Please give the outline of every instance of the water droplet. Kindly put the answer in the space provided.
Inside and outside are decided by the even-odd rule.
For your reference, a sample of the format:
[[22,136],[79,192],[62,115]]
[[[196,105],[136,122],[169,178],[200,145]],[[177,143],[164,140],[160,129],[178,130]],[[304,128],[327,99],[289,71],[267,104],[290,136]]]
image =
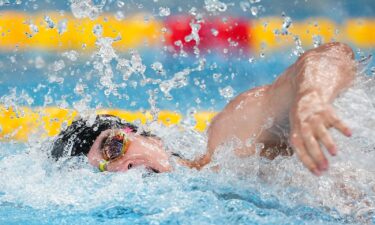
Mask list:
[[189,10],[189,14],[193,15],[191,16],[196,16],[197,14],[197,9],[194,7],[193,7]]
[[117,11],[115,14],[115,18],[120,21],[124,19],[125,17],[125,16],[122,11]]
[[241,1],[240,4],[241,9],[245,12],[250,8],[250,6],[249,2],[245,1]]
[[219,89],[219,91],[220,95],[228,100],[229,99],[233,97],[234,93],[234,91],[232,87],[230,86],[226,86],[225,88]]
[[219,82],[220,78],[221,78],[222,74],[218,73],[214,73],[213,75],[213,79],[215,82]]
[[260,153],[260,151],[264,149],[265,145],[262,143],[256,143],[255,148],[256,146],[256,152],[259,153]]
[[38,69],[44,68],[45,64],[45,62],[41,56],[37,56],[35,59],[35,68]]
[[282,35],[287,35],[289,33],[288,30],[292,23],[292,19],[290,17],[286,16],[284,12],[282,13],[283,21],[281,32]]
[[217,36],[219,33],[219,31],[213,28],[212,27],[211,32],[213,36]]
[[64,20],[60,20],[58,23],[57,28],[60,35],[66,32],[67,30],[67,21],[68,23],[67,19],[62,19]]
[[10,5],[10,1],[8,0],[0,0],[0,6],[5,6]]
[[73,13],[74,17],[79,18],[84,18],[88,17],[93,20],[97,18],[101,12],[101,8],[104,6],[104,2],[103,4],[98,6],[94,5],[92,1],[90,0],[71,0],[71,5],[70,5],[72,13]]
[[126,4],[122,1],[118,0],[117,2],[117,6],[120,8],[121,8]]
[[313,35],[313,45],[315,48],[321,45],[322,43],[322,37],[319,35]]
[[188,35],[184,38],[186,42],[189,42],[193,40],[195,41],[195,45],[199,45],[200,42],[199,31],[201,27],[201,25],[197,23],[196,23],[193,21],[191,21],[190,24],[191,30],[192,28],[191,34]]
[[151,66],[152,69],[156,72],[161,75],[165,75],[165,70],[164,72],[163,65],[159,62],[154,62]]
[[69,51],[62,53],[62,57],[63,56],[71,60],[72,61],[76,61],[78,58],[78,52],[74,50],[70,50],[72,51]]
[[47,24],[49,28],[53,29],[55,26],[55,25],[51,18],[47,15],[44,17],[44,19]]
[[293,38],[293,39],[295,43],[296,47],[293,51],[293,54],[296,56],[300,56],[304,53],[304,49],[302,48],[302,44],[300,39],[298,35],[295,35]]
[[227,10],[227,5],[225,3],[221,2],[218,0],[205,0],[205,7],[208,12],[223,12]]
[[30,25],[29,23],[29,27],[30,29],[33,33],[34,34],[39,32],[38,26],[36,26],[36,25],[31,23]]
[[65,66],[65,64],[63,60],[58,60],[56,61],[52,64],[51,69],[56,72],[62,70]]
[[77,84],[74,89],[74,93],[79,95],[83,94],[86,87],[87,86],[81,83],[77,83]]
[[258,8],[256,6],[252,6],[250,10],[251,10],[251,14],[256,17],[258,14]]
[[164,17],[169,16],[170,14],[170,9],[167,7],[159,7],[159,16]]
[[101,37],[103,32],[102,25],[100,24],[96,24],[93,29],[93,33],[94,33],[96,37]]

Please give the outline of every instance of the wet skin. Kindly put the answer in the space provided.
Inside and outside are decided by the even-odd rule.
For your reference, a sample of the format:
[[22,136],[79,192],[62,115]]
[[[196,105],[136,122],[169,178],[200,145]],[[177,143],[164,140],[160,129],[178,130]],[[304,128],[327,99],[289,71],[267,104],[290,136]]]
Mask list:
[[[214,118],[208,130],[208,149],[206,154],[194,161],[184,161],[187,166],[199,168],[209,163],[216,148],[236,135],[244,143],[248,138],[253,137],[255,143],[265,143],[265,148],[261,154],[265,152],[266,148],[278,148],[289,145],[294,151],[304,165],[315,175],[319,175],[328,168],[328,161],[321,146],[322,144],[331,155],[337,155],[336,145],[328,131],[332,126],[346,136],[351,136],[351,131],[345,123],[338,118],[331,103],[338,95],[352,84],[355,76],[355,66],[354,55],[350,47],[341,43],[329,43],[306,52],[292,65],[272,84],[252,89],[237,96]],[[236,153],[240,156],[249,156],[255,153],[255,144],[249,146],[243,145],[242,149],[237,149]],[[270,120],[274,122],[271,127],[264,127]]]
[[[340,43],[329,43],[306,52],[292,65],[271,84],[249,90],[235,97],[212,121],[207,131],[208,139],[207,152],[193,161],[180,160],[180,163],[189,167],[199,169],[210,163],[212,156],[218,147],[234,137],[239,138],[244,144],[251,137],[254,144],[248,145],[243,144],[241,148],[234,150],[239,157],[248,157],[256,153],[255,143],[264,143],[264,148],[260,154],[271,159],[280,154],[289,155],[294,151],[305,167],[316,175],[321,175],[323,171],[328,170],[328,161],[325,155],[324,147],[333,157],[338,152],[336,145],[328,130],[333,127],[346,136],[351,136],[351,131],[345,123],[338,118],[331,103],[339,94],[350,86],[354,80],[356,67],[352,50],[347,45]],[[135,136],[138,141],[133,147],[139,146],[140,150],[129,151],[129,158],[135,154],[138,158],[135,164],[144,163],[146,167],[153,166],[161,172],[170,171],[170,165],[165,163],[168,159],[168,155],[163,151],[162,142],[157,143],[145,137],[139,138]],[[131,160],[126,158],[128,153],[120,160],[108,164],[108,171],[126,171]],[[96,166],[102,158],[98,149],[97,140],[103,137],[102,133],[95,142],[88,155],[90,163]],[[152,147],[153,142],[157,147]]]
[[[168,154],[164,151],[162,141],[159,139],[151,137],[145,137],[134,133],[130,133],[126,135],[130,139],[130,144],[126,153],[122,156],[115,160],[111,161],[107,166],[107,170],[113,172],[117,171],[124,172],[132,168],[142,166],[155,172],[167,172],[171,170],[171,167],[169,163],[169,158]],[[101,151],[102,143],[112,132],[116,132],[121,130],[106,130],[101,133],[96,139],[88,154],[88,160],[93,166],[98,167],[100,162],[103,158]]]

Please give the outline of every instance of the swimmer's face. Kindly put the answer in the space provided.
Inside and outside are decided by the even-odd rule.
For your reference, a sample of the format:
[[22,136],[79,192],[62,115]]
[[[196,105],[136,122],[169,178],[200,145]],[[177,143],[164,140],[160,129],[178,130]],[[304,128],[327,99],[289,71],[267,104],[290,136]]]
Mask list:
[[[107,169],[109,171],[126,171],[133,168],[142,166],[146,168],[155,172],[166,172],[171,170],[171,167],[169,163],[169,158],[168,154],[164,150],[162,141],[155,137],[147,137],[132,133],[128,133],[127,136],[130,142],[127,150],[125,154],[114,160],[109,162]],[[97,166],[99,161],[103,159],[102,150],[103,144],[112,132],[119,132],[120,130],[105,130],[97,137],[88,154],[88,158],[90,163]]]

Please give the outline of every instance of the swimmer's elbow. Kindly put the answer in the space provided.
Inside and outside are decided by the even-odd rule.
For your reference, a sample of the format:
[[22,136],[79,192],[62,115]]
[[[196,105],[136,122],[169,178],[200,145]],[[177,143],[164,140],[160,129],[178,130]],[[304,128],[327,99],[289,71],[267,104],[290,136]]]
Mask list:
[[298,61],[300,61],[304,63],[311,61],[315,61],[317,56],[318,57],[322,58],[327,57],[334,57],[334,58],[347,61],[348,59],[353,61],[354,57],[354,53],[351,47],[347,44],[340,42],[331,42],[322,45],[318,47],[307,51],[301,56],[300,57]]
[[337,52],[338,53],[337,57],[342,57],[349,58],[353,60],[354,58],[354,52],[352,48],[348,45],[344,43],[338,42],[332,42],[330,46],[330,48]]

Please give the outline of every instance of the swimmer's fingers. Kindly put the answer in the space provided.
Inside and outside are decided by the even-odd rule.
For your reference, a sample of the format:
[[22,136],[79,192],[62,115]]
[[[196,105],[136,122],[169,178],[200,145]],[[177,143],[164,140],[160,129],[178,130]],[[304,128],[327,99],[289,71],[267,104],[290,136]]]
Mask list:
[[330,134],[327,129],[323,124],[320,124],[316,125],[316,135],[319,140],[325,147],[332,156],[335,156],[337,153],[336,145]]
[[301,161],[304,165],[307,168],[313,173],[318,176],[322,175],[320,174],[322,173],[318,170],[317,166],[314,161],[308,153],[305,148],[305,146],[302,139],[297,133],[293,132],[292,133],[290,141],[292,145],[292,147]]
[[340,119],[338,117],[335,112],[331,112],[330,115],[329,125],[335,128],[343,134],[348,137],[350,137],[352,134],[352,132],[350,128]]
[[306,125],[305,124],[306,128],[302,128],[302,136],[306,150],[311,157],[317,165],[319,170],[321,171],[329,169],[328,168],[328,161],[323,153],[323,152],[312,130]]

